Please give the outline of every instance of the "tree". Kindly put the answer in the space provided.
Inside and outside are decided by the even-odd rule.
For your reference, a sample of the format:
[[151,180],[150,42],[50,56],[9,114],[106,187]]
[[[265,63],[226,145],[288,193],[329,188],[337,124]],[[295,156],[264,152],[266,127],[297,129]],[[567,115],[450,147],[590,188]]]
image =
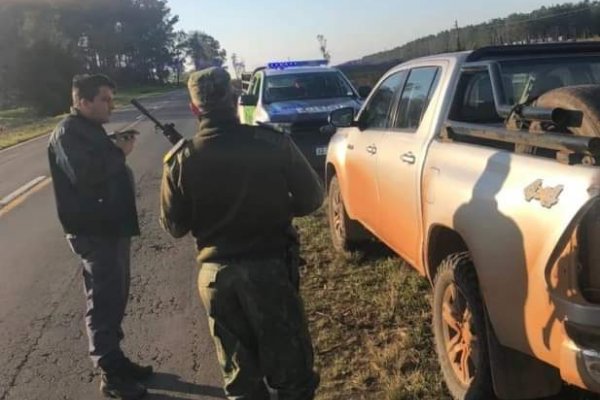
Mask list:
[[22,23],[21,19],[22,11],[18,5],[14,4],[5,3],[0,5],[0,101],[0,107],[7,105],[14,102],[17,95],[17,91],[14,82],[15,75],[18,70],[16,59],[19,50],[23,47],[19,33],[20,27]]
[[593,1],[585,0],[578,3],[568,3],[547,7],[542,7],[530,13],[514,13],[504,18],[497,18],[481,24],[468,26],[461,28],[455,27],[453,32],[447,30],[415,40],[390,50],[373,54],[364,57],[359,61],[365,64],[371,64],[394,60],[405,60],[426,55],[452,51],[458,48],[475,49],[484,46],[543,42],[596,37],[600,35],[600,1]]
[[[46,113],[65,110],[64,98],[70,97],[68,88],[73,74],[86,72],[91,73],[100,72],[110,75],[120,86],[152,82],[165,82],[173,71],[178,75],[182,72],[182,60],[186,57],[183,49],[177,48],[177,33],[173,28],[179,17],[172,16],[165,0],[96,0],[83,2],[75,0],[0,0],[0,87],[0,105],[23,103],[31,105],[39,112]],[[64,93],[60,100],[45,93],[57,89]],[[50,100],[43,104],[45,98]]]
[[[54,115],[68,111],[71,103],[71,93],[70,89],[73,76],[79,72],[82,64],[65,49],[46,41],[40,41],[27,48],[22,49],[15,60],[21,67],[15,75],[15,82],[20,92],[20,98],[38,114],[43,115]],[[48,66],[49,68],[40,70],[40,65]]]
[[185,48],[187,37],[186,33],[183,31],[179,31],[175,33],[174,40],[171,45],[170,51],[171,57],[171,67],[176,75],[176,81],[178,85],[180,82],[181,74],[183,73],[184,69],[186,54]]
[[184,41],[183,46],[186,54],[190,59],[194,65],[195,69],[198,70],[213,66],[223,66],[226,59],[226,50],[221,48],[219,42],[211,36],[203,32],[197,31],[187,33],[187,39]]

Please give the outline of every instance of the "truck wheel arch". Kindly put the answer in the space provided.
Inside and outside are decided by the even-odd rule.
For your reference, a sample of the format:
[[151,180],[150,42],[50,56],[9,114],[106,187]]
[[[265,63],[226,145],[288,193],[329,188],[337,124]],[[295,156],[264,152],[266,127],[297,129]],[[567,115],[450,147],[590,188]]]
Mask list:
[[438,268],[443,260],[450,254],[464,252],[469,250],[466,243],[458,232],[448,227],[441,225],[432,226],[429,232],[427,245],[426,264],[426,269],[427,277],[432,285],[438,270]]
[[[530,356],[500,345],[489,320],[485,306],[485,300],[481,294],[486,319],[487,331],[487,345],[490,357],[490,368],[495,393],[503,398],[538,398],[545,395],[549,396],[557,393],[560,389],[562,381],[556,369]],[[459,233],[448,227],[441,225],[436,225],[430,229],[428,238],[426,266],[427,276],[432,286],[438,272],[438,268],[447,257],[454,253],[468,252],[468,246]],[[476,265],[472,265],[475,270],[475,277],[477,277]],[[520,382],[516,386],[515,382]]]
[[333,164],[329,162],[326,166],[325,175],[325,187],[326,191],[328,191],[330,182],[333,177],[337,175],[337,173],[335,168]]

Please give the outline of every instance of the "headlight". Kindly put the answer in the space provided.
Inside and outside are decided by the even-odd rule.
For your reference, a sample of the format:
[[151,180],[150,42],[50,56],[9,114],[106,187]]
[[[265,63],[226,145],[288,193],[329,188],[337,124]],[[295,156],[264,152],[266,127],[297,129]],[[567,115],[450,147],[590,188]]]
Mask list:
[[587,349],[582,351],[585,366],[589,374],[598,382],[600,382],[600,353],[589,349]]

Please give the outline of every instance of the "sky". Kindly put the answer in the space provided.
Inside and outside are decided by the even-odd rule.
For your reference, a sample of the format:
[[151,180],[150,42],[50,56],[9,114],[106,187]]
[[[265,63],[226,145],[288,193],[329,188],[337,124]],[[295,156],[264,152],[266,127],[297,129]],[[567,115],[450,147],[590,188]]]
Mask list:
[[[305,0],[298,1],[277,0],[167,0],[172,13],[179,16],[177,29],[203,31],[218,40],[229,56],[233,53],[245,61],[247,71],[271,61],[315,59],[322,59],[316,35],[321,34],[325,36],[333,65],[360,58],[366,55],[394,48],[412,40],[450,28],[458,21],[459,26],[471,25],[506,16],[516,12],[529,12],[542,6],[549,6],[563,2],[536,0],[504,0],[500,1],[478,0]],[[229,58],[227,65],[231,66]]]

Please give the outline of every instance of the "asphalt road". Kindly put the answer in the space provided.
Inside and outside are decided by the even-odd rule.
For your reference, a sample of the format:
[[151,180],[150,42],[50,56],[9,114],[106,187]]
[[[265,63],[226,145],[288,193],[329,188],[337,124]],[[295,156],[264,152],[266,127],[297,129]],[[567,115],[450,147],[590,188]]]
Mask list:
[[[76,257],[70,252],[56,216],[53,192],[50,184],[42,185],[0,210],[0,354],[0,400],[59,399],[101,399],[98,389],[98,376],[87,356],[87,342],[83,323],[84,303],[80,266]],[[138,209],[142,235],[134,240],[132,251],[132,289],[124,329],[126,337],[122,347],[132,359],[153,365],[158,374],[147,383],[150,392],[146,399],[208,399],[223,398],[222,381],[204,313],[196,288],[197,271],[191,237],[176,242],[162,231],[158,224],[159,188],[163,156],[170,146],[166,139],[155,132],[150,121],[141,118],[135,127],[142,132],[128,161],[136,176]],[[46,152],[47,136],[0,152],[0,199],[38,176],[49,176]],[[187,108],[185,92],[178,91],[141,101],[162,120],[173,122],[184,137],[193,135],[196,125]],[[115,112],[107,130],[119,129],[136,121],[139,115],[131,106]]]

